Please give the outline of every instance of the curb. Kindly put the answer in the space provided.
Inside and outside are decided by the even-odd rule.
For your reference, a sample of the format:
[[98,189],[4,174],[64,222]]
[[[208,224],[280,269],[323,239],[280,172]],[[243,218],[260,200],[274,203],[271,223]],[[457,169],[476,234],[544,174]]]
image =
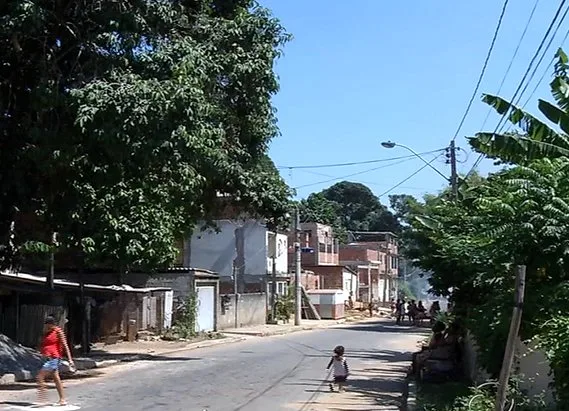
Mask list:
[[417,387],[416,382],[413,377],[409,375],[406,379],[406,383],[404,388],[402,406],[401,411],[415,411],[417,408],[417,403],[416,399],[417,391]]

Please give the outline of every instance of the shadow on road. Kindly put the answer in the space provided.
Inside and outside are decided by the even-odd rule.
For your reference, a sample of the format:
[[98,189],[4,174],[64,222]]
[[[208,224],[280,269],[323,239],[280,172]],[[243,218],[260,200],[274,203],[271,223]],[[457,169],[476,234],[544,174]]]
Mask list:
[[121,362],[150,361],[166,361],[170,362],[183,361],[194,361],[201,360],[201,358],[185,357],[179,357],[147,353],[142,354],[137,352],[111,353],[100,350],[95,350],[90,353],[89,358],[99,362],[99,361],[114,360]]
[[381,322],[362,324],[345,325],[338,329],[361,332],[393,333],[408,334],[422,334],[429,331],[430,328],[427,326],[423,327],[419,327],[407,325],[396,325],[395,322],[387,322],[383,321]]
[[[35,380],[31,380],[27,381],[18,382],[11,384],[4,384],[0,385],[0,392],[5,391],[14,391],[35,390],[37,387]],[[86,371],[81,371],[71,374],[62,374],[62,378],[66,381],[73,380],[85,380],[98,377],[104,374],[100,371],[96,370],[90,370]],[[52,381],[48,381],[48,389],[55,388]]]
[[0,405],[12,406],[19,407],[34,407],[35,405],[34,403],[28,402],[7,401],[6,401],[2,402],[0,402]]
[[410,352],[406,352],[387,350],[372,351],[368,350],[363,351],[361,350],[350,350],[348,358],[355,358],[369,360],[374,360],[386,362],[397,362],[408,361],[411,359],[412,353]]

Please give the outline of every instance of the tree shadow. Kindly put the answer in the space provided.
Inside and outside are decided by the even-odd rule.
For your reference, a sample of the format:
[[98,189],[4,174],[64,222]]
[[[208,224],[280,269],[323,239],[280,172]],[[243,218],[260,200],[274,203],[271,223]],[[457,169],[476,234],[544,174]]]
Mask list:
[[429,331],[431,329],[428,327],[419,327],[412,325],[397,325],[394,321],[389,323],[383,322],[372,322],[364,324],[345,325],[338,329],[351,331],[364,332],[388,333],[409,334],[423,334]]
[[[36,381],[32,380],[22,381],[10,384],[4,384],[0,385],[0,392],[5,391],[18,391],[33,390],[37,389]],[[98,377],[104,374],[103,372],[96,370],[89,370],[87,371],[79,371],[75,373],[65,373],[61,375],[63,380],[85,380]],[[55,389],[55,386],[52,380],[48,380],[47,383],[49,389]]]
[[120,362],[154,361],[167,361],[171,362],[182,361],[192,361],[201,360],[201,358],[189,357],[180,357],[148,353],[127,352],[121,353],[113,353],[101,350],[93,350],[87,358],[94,361],[105,361],[112,360]]
[[[328,387],[329,381],[322,381],[313,379],[302,382],[289,383],[285,385],[300,386],[308,386],[305,392],[310,393],[314,396],[317,395],[311,402],[311,406],[325,405],[328,410],[344,411],[356,409],[365,409],[361,407],[371,403],[375,404],[372,409],[379,407],[390,406],[399,408],[404,405],[403,393],[405,389],[406,377],[402,375],[400,371],[391,371],[381,370],[381,375],[377,375],[369,378],[365,378],[365,371],[347,380],[346,393],[330,392]],[[337,400],[329,395],[339,395]],[[327,395],[322,399],[320,395]]]
[[367,350],[350,350],[348,358],[360,359],[369,360],[375,360],[383,362],[402,362],[411,360],[412,352],[405,351],[405,352],[389,350],[381,350],[377,351]]

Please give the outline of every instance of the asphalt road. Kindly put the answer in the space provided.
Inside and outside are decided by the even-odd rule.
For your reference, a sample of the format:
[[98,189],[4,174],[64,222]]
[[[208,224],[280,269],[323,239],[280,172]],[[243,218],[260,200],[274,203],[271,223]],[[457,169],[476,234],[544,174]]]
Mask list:
[[[388,400],[400,397],[404,384],[402,372],[389,371],[389,364],[410,360],[412,350],[419,336],[414,330],[402,327],[398,328],[386,323],[368,323],[290,334],[285,336],[250,338],[243,342],[196,350],[118,367],[103,378],[88,379],[79,384],[70,384],[66,390],[70,403],[82,410],[98,410],[239,411],[315,410],[339,408],[324,405],[332,395],[343,395],[328,392],[326,366],[334,346],[340,344],[346,346],[346,354],[353,373],[348,389],[365,396]],[[34,392],[26,392],[18,401],[34,401]],[[4,409],[28,409],[17,405],[4,403]],[[52,397],[55,401],[55,392],[51,391]]]

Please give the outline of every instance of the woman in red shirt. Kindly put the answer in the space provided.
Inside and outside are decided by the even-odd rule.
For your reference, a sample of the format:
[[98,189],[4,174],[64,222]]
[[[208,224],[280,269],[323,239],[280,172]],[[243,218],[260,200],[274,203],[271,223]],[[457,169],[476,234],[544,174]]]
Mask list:
[[38,374],[37,378],[38,386],[38,398],[41,403],[46,403],[46,387],[45,380],[49,377],[53,377],[59,397],[59,401],[56,405],[66,405],[62,382],[59,373],[59,369],[63,356],[63,351],[69,360],[71,369],[74,365],[72,358],[63,330],[57,326],[54,317],[48,316],[45,321],[45,332],[42,339],[40,351],[44,362],[41,369]]

